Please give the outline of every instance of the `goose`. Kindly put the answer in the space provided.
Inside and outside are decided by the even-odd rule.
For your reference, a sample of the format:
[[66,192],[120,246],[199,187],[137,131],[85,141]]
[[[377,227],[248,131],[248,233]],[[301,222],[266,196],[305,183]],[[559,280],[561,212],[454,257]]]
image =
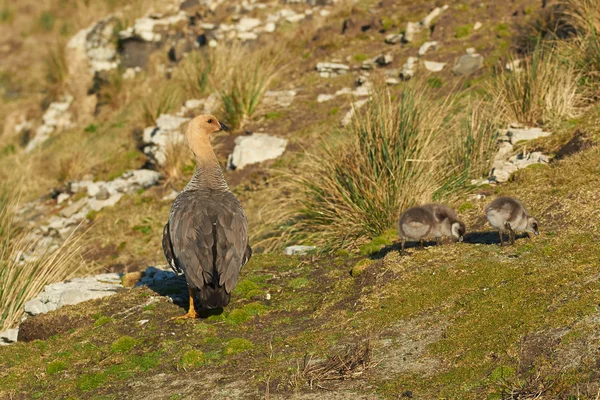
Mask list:
[[514,198],[506,196],[502,196],[497,198],[488,205],[486,209],[486,215],[488,220],[492,226],[498,229],[501,245],[505,245],[503,235],[505,230],[508,230],[510,243],[514,246],[515,240],[515,231],[525,232],[539,235],[539,224],[536,218],[529,216],[523,204],[518,200]]
[[165,256],[172,269],[177,273],[185,273],[190,303],[188,313],[178,318],[194,318],[198,316],[195,306],[195,291],[197,291],[200,307],[208,309],[220,308],[228,305],[232,291],[236,285],[242,268],[251,258],[252,250],[249,244],[247,218],[243,207],[228,187],[210,141],[210,134],[223,130],[228,131],[228,127],[211,115],[201,115],[194,118],[189,124],[186,136],[196,161],[196,169],[190,181],[175,199],[172,205],[168,221],[164,227],[162,244]]
[[452,236],[462,241],[465,231],[465,225],[457,217],[455,212],[447,206],[436,204],[429,204],[424,206],[418,206],[410,208],[404,212],[400,216],[398,228],[401,241],[401,248],[404,252],[405,243],[406,239],[419,240],[421,248],[423,248],[423,239],[430,237],[435,237],[438,244],[440,244],[440,238],[444,236]]

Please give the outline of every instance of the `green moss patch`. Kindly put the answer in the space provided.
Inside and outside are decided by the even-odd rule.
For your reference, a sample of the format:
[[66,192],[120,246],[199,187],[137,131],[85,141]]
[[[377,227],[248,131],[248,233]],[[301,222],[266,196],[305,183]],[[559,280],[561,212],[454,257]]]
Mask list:
[[123,336],[116,340],[111,344],[111,351],[114,353],[127,353],[131,351],[136,345],[136,340],[129,336]]
[[251,350],[254,346],[252,342],[246,339],[242,338],[235,338],[230,340],[227,344],[225,348],[225,354],[231,355],[245,352]]

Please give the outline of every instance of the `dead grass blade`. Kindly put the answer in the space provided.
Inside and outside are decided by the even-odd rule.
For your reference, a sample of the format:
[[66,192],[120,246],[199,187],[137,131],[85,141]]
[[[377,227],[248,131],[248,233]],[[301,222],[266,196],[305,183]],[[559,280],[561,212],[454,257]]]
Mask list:
[[320,383],[330,381],[354,379],[358,378],[371,368],[377,364],[372,360],[372,348],[370,339],[362,343],[352,346],[348,346],[341,352],[328,357],[327,360],[316,363],[311,363],[311,358],[307,354],[302,361],[302,367],[298,366],[297,372],[290,378],[290,382],[293,387],[298,387],[305,382],[312,389],[317,388],[327,390]]

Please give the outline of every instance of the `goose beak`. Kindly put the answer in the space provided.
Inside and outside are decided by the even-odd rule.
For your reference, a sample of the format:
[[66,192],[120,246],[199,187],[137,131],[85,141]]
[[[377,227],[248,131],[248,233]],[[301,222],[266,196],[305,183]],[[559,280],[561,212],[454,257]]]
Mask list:
[[220,129],[223,131],[229,132],[230,130],[229,126],[226,125],[221,122],[219,122],[220,126]]

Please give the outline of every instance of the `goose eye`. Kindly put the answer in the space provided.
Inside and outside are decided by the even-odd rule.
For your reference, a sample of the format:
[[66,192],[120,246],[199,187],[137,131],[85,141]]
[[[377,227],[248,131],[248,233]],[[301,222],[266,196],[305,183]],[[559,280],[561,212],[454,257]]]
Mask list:
[[209,124],[213,122],[213,121],[214,120],[210,119],[207,121]]

